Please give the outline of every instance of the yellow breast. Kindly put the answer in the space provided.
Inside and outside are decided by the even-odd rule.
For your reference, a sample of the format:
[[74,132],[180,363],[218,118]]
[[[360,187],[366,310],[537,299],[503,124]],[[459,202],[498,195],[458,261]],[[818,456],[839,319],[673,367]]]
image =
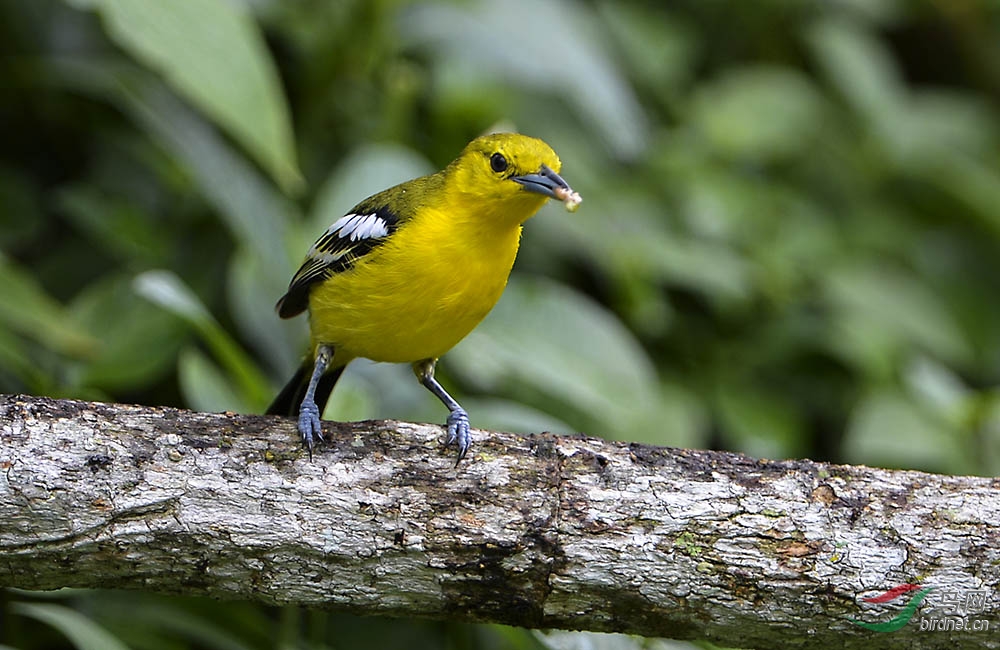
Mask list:
[[338,365],[356,357],[388,362],[408,362],[439,357],[465,337],[486,315],[497,302],[505,286],[517,252],[521,229],[520,225],[484,226],[482,220],[461,218],[432,209],[425,209],[380,246],[360,259],[352,269],[336,274],[313,289],[309,304],[313,343],[334,345]]

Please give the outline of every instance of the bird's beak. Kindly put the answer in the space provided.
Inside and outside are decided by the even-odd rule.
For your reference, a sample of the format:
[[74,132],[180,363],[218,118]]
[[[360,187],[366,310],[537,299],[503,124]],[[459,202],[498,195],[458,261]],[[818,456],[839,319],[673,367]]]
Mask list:
[[563,201],[566,193],[572,191],[569,185],[559,175],[546,165],[542,164],[538,173],[515,176],[510,179],[523,185],[525,190]]

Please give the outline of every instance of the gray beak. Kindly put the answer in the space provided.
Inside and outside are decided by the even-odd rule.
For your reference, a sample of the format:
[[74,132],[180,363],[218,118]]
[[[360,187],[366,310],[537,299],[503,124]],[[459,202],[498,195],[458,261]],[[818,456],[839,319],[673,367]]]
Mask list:
[[555,192],[556,188],[568,191],[570,187],[559,175],[547,166],[543,164],[538,173],[512,177],[511,180],[515,181],[523,185],[525,190],[543,195],[552,198],[563,200]]

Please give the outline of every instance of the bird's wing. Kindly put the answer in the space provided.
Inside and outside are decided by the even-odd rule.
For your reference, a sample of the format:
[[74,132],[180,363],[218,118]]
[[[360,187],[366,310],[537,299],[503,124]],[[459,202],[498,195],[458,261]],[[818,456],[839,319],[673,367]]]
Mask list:
[[280,317],[289,319],[307,309],[309,292],[313,285],[352,267],[357,260],[384,242],[396,229],[400,219],[385,206],[367,210],[363,204],[336,221],[321,235],[308,252],[305,260],[292,279],[287,292],[278,302],[276,307]]

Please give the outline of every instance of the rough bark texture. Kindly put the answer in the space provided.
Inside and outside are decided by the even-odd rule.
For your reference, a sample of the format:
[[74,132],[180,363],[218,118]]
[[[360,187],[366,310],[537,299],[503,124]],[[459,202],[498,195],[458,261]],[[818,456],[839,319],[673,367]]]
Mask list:
[[[292,420],[0,395],[0,585],[26,588],[113,587],[307,605],[366,614],[427,617],[709,640],[726,646],[766,648],[793,643],[805,648],[1000,647],[1000,480],[800,462],[755,460],[738,454],[658,448],[589,438],[474,432],[472,454],[456,469],[452,450],[442,451],[440,427],[397,422],[326,423],[326,440],[311,462],[302,450]],[[861,601],[901,583],[986,592],[987,632],[920,632],[918,618],[892,634],[872,632],[847,620],[886,621],[899,612],[906,596],[879,606]]]

